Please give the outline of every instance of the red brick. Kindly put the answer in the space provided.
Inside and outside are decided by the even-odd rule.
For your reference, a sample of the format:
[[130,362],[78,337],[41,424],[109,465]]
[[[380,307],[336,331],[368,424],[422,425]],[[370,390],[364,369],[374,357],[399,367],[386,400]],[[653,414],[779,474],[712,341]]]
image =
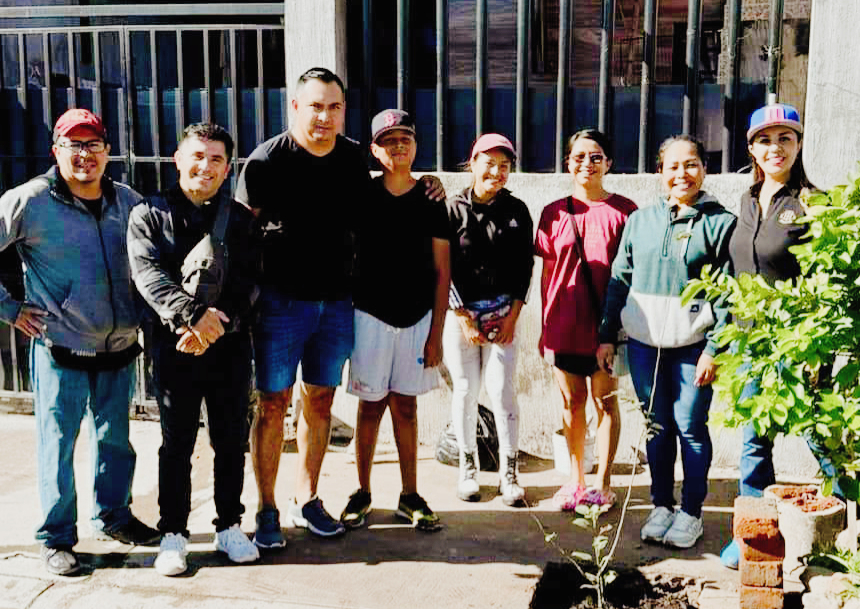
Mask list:
[[746,540],[757,538],[774,538],[779,536],[778,517],[775,500],[742,496],[736,498],[734,504],[733,533],[734,538]]
[[773,588],[746,586],[740,586],[740,609],[783,609],[784,605],[784,593],[782,588]]
[[782,561],[785,556],[785,543],[784,539],[781,535],[774,538],[756,538],[745,541],[743,540],[736,540],[739,546],[739,553],[741,558],[750,561],[757,562]]
[[774,561],[751,561],[741,558],[739,567],[740,573],[740,581],[742,585],[759,587],[780,588],[783,584],[783,566],[782,561],[778,560]]

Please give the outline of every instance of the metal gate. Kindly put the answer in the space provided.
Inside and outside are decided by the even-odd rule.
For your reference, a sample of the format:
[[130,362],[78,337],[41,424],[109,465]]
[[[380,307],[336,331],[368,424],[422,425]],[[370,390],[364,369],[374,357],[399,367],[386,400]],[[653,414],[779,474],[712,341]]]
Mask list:
[[[233,181],[245,159],[258,143],[284,130],[287,124],[287,99],[284,68],[284,32],[279,25],[225,25],[174,25],[112,26],[36,29],[0,29],[0,192],[23,182],[52,166],[50,154],[52,128],[57,117],[70,107],[86,107],[103,117],[112,149],[107,172],[115,179],[131,185],[143,195],[154,193],[176,180],[173,158],[178,135],[189,122],[213,121],[228,129],[236,143]],[[31,401],[28,366],[29,340],[9,326],[0,328],[0,408],[27,409]],[[21,297],[21,265],[13,251],[0,254],[0,279]],[[138,404],[148,401],[145,381],[140,384]],[[145,379],[145,366],[140,362],[141,381]]]

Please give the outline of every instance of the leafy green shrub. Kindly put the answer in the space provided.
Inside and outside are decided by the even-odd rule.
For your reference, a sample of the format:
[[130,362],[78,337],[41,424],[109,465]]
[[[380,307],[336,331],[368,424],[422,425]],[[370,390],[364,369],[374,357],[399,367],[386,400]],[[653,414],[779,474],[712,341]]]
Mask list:
[[[860,469],[860,361],[860,174],[856,174],[847,186],[839,186],[826,193],[815,193],[806,197],[807,215],[796,222],[808,225],[807,242],[791,248],[801,267],[802,277],[770,286],[763,278],[744,274],[735,279],[708,268],[683,291],[685,303],[703,291],[708,299],[728,298],[733,321],[716,333],[720,345],[727,348],[716,359],[719,366],[715,389],[729,409],[712,415],[712,420],[730,427],[751,423],[759,434],[773,438],[780,433],[805,436],[824,453],[836,469],[836,477],[825,481],[824,492],[828,495],[836,479],[846,499],[858,499],[858,484],[853,474]],[[760,393],[742,402],[738,401],[745,386],[753,382],[759,383]]]

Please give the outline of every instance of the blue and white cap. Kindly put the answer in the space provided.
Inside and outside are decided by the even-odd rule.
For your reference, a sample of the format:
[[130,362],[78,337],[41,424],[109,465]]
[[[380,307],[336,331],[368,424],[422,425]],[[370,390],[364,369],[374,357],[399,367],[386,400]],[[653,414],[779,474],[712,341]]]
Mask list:
[[747,134],[747,140],[751,141],[756,134],[763,129],[773,126],[787,126],[802,134],[803,127],[800,121],[799,114],[796,108],[790,105],[778,103],[765,106],[754,111],[750,117],[749,128]]

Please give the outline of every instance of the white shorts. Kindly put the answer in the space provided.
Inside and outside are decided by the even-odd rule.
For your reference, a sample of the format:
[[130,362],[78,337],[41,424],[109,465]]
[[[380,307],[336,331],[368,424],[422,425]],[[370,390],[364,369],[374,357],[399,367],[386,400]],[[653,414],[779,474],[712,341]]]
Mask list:
[[415,396],[427,393],[438,386],[439,376],[438,368],[424,368],[424,347],[430,330],[432,311],[413,326],[406,328],[393,327],[365,312],[355,310],[355,345],[350,359],[348,392],[366,401],[379,401],[392,392],[408,396]]

